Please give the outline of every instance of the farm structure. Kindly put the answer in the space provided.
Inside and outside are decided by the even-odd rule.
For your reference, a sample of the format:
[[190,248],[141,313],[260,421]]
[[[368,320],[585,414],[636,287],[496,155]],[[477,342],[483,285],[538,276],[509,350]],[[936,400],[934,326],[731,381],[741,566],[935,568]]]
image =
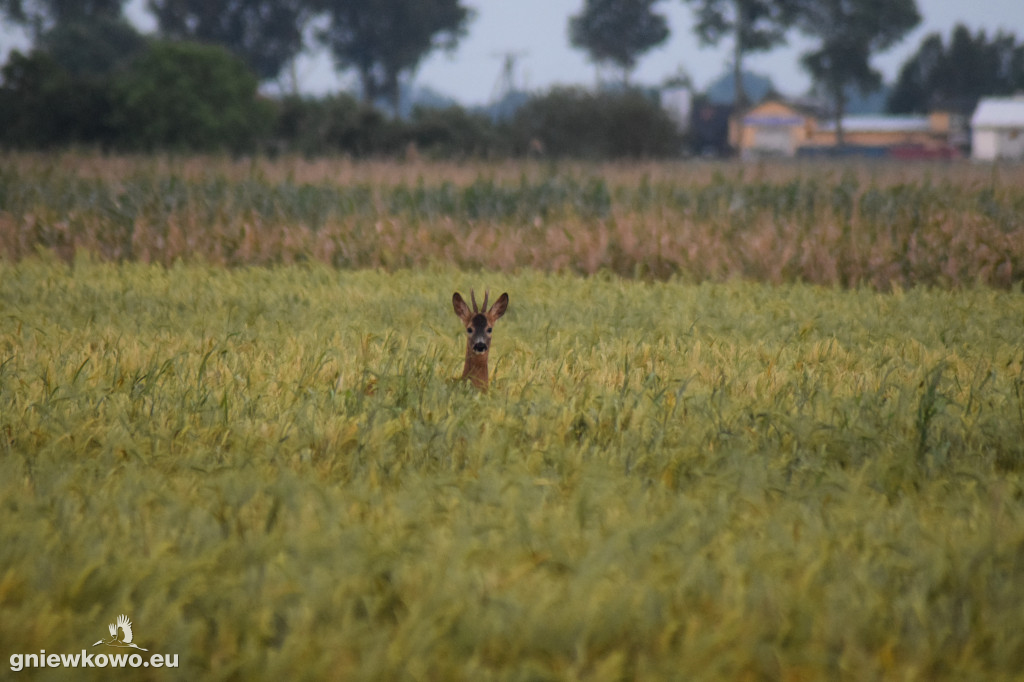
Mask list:
[[1003,159],[1024,160],[1024,95],[1006,98],[982,98],[971,119],[972,133],[972,158],[984,161],[993,161]]
[[842,118],[845,145],[837,151],[836,142],[837,137],[836,122],[812,105],[789,102],[778,98],[769,98],[745,113],[741,119],[732,119],[730,127],[730,140],[741,156],[747,158],[841,155],[850,155],[907,158],[951,158],[960,155],[955,143],[959,127],[957,114],[938,109],[925,116],[849,115]]

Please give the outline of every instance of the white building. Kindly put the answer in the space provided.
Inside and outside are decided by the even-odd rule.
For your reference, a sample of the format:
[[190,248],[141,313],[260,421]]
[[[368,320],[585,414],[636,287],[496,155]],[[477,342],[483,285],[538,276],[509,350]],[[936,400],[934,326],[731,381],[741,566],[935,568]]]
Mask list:
[[1003,98],[985,98],[981,99],[971,119],[972,137],[972,158],[987,161],[1002,159],[1024,160],[1024,96]]
[[692,90],[685,85],[662,88],[660,95],[661,106],[676,125],[678,130],[685,133],[689,130],[692,110]]

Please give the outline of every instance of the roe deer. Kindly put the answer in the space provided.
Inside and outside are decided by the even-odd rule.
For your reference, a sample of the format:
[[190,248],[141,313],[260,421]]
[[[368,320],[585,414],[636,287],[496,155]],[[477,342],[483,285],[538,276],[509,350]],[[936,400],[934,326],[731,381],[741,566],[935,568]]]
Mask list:
[[485,292],[483,306],[478,309],[475,294],[471,289],[472,311],[458,292],[454,292],[452,300],[455,313],[466,327],[467,341],[464,369],[461,379],[469,378],[475,388],[485,392],[488,387],[488,359],[494,322],[506,313],[509,300],[508,293],[503,293],[488,310],[487,306],[489,292]]

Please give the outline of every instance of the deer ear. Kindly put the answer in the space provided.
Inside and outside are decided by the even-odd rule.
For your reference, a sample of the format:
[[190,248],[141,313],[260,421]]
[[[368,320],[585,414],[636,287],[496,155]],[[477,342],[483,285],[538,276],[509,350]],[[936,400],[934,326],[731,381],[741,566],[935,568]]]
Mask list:
[[453,307],[456,315],[461,319],[468,319],[471,315],[470,309],[464,300],[458,292],[454,292],[452,299]]
[[509,301],[508,293],[503,293],[487,312],[487,317],[492,323],[505,314]]

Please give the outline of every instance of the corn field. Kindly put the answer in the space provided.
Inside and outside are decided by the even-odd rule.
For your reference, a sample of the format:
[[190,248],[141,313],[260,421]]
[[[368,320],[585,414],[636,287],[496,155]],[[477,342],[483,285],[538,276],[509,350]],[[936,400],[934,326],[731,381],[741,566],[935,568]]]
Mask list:
[[699,282],[736,278],[773,283],[792,282],[883,290],[918,285],[945,287],[980,285],[1009,288],[1024,278],[1024,170],[959,165],[931,168],[880,166],[777,165],[753,168],[672,164],[599,167],[531,164],[411,165],[330,163],[115,159],[70,157],[10,157],[0,172],[0,253],[14,261],[46,250],[68,261],[81,249],[105,260],[169,264],[181,259],[229,266],[285,264],[312,260],[343,268],[416,268],[440,263],[507,273],[522,268],[589,275],[605,271],[619,276]]

